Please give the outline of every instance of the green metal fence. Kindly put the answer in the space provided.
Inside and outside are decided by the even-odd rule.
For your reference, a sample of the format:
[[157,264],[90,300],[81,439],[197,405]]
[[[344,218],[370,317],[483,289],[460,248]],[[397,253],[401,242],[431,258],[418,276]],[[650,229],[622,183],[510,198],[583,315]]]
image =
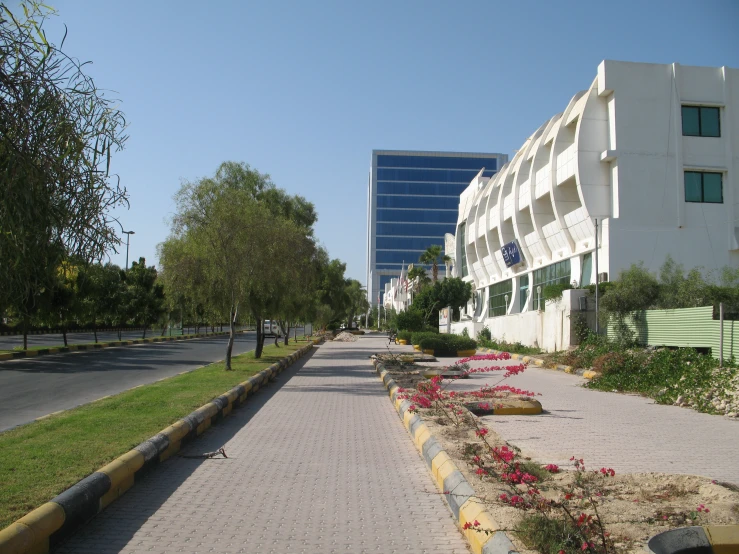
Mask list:
[[[703,348],[710,348],[713,356],[718,359],[721,330],[719,320],[713,318],[713,306],[667,310],[651,310],[636,312],[627,321],[629,328],[634,332],[639,342],[646,345]],[[725,321],[723,323],[723,350],[724,360],[732,357],[739,359],[739,321]],[[608,325],[608,338],[616,338],[616,333],[613,325]]]

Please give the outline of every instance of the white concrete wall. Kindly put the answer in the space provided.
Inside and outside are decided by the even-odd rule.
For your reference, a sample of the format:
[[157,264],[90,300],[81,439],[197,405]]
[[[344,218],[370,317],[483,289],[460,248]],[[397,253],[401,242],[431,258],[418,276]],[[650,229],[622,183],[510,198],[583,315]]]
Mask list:
[[546,311],[532,311],[491,318],[484,318],[480,321],[468,320],[452,323],[451,329],[452,333],[459,334],[466,328],[470,337],[476,338],[477,334],[483,327],[487,326],[493,338],[510,342],[520,342],[527,346],[537,347],[548,352],[566,349],[577,344],[577,339],[573,330],[574,324],[574,316],[580,313],[580,303],[579,298],[588,294],[586,290],[581,289],[563,290],[563,297],[558,301],[546,301]]
[[[608,280],[616,280],[619,272],[639,262],[655,273],[669,255],[688,269],[701,266],[708,270],[739,266],[739,69],[604,61],[599,65],[596,78],[589,88],[574,95],[562,113],[554,115],[528,138],[513,158],[488,182],[473,181],[461,197],[458,224],[465,223],[467,231],[464,244],[457,237],[455,274],[462,276],[460,251],[465,248],[469,275],[464,278],[480,291],[498,282],[513,278],[514,292],[508,314],[518,311],[517,278],[528,273],[531,287],[532,271],[567,258],[571,260],[571,281],[579,281],[582,256],[595,251],[595,218],[599,224],[598,272],[607,274]],[[533,303],[528,302],[521,315],[507,323],[492,321],[488,324],[508,340],[537,341],[544,348],[569,342],[553,314],[526,316]],[[685,202],[684,171],[715,171],[723,174],[723,204]],[[682,105],[715,106],[721,109],[721,137],[682,136]],[[499,247],[516,238],[523,257],[522,263],[509,268],[504,265]],[[478,329],[487,319],[483,316],[475,319]],[[528,327],[538,325],[538,335]]]

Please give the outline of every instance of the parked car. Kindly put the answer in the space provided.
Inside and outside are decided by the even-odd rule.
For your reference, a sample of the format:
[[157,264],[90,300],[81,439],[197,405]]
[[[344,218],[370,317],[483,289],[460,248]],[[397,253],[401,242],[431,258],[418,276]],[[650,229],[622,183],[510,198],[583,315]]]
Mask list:
[[272,335],[281,336],[280,328],[277,322],[273,320],[269,320],[265,319],[263,323],[263,333],[266,335]]

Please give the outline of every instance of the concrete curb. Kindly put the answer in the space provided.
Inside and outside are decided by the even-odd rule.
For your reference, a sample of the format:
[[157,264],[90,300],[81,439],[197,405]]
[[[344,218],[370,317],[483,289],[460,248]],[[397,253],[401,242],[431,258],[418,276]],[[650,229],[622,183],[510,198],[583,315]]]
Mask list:
[[[547,367],[545,360],[527,355],[509,353],[512,359],[523,361],[525,363],[530,363],[535,365],[544,369],[553,369],[570,374],[575,374],[583,377],[587,379],[592,379],[600,374],[592,370],[576,369],[571,366],[563,365],[559,364],[553,367]],[[484,348],[478,349],[478,353],[489,353],[500,354],[506,351]]]
[[[375,368],[387,389],[391,400],[417,448],[427,465],[438,488],[444,495],[445,500],[474,554],[515,554],[515,548],[503,530],[498,532],[499,525],[486,510],[481,500],[476,497],[475,492],[454,463],[431,433],[418,414],[412,414],[409,410],[411,402],[399,398],[398,386],[381,363],[375,362]],[[481,528],[497,530],[491,535],[472,529],[464,530],[464,524],[478,521]]]
[[718,526],[697,526],[685,527],[666,531],[654,536],[648,541],[646,551],[655,554],[670,554],[698,552],[709,554],[726,554],[739,551],[739,525],[722,525]]
[[278,374],[312,349],[316,343],[313,341],[184,417],[77,483],[59,495],[0,531],[0,551],[4,554],[35,554],[44,553],[125,493],[147,470],[177,453],[183,444],[195,439],[213,424],[225,417]]
[[[230,332],[218,332],[207,334],[198,334],[170,337],[157,337],[116,341],[104,343],[77,345],[72,345],[65,347],[47,348],[35,350],[23,350],[16,352],[0,354],[0,361],[4,361],[14,359],[20,359],[52,354],[67,353],[77,351],[90,351],[113,347],[117,347],[151,343],[188,340],[202,338],[218,336],[226,336]],[[245,331],[236,331],[236,333],[242,333]]]

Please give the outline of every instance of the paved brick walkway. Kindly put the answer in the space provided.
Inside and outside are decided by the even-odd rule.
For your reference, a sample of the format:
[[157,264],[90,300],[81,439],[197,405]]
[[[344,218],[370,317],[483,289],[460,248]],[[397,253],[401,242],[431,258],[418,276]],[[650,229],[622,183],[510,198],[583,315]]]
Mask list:
[[[529,366],[524,373],[506,380],[505,384],[543,394],[538,397],[546,413],[535,416],[490,416],[483,419],[506,440],[522,449],[524,454],[544,463],[568,464],[571,455],[584,459],[587,467],[610,467],[622,473],[655,472],[698,475],[739,484],[739,421],[678,407],[655,404],[653,400],[638,396],[583,389],[584,378],[557,371]],[[453,385],[456,389],[479,388],[484,383],[495,383],[500,377],[479,374]],[[519,364],[515,359],[508,362],[492,362],[497,365]],[[475,362],[477,367],[491,362]]]
[[58,549],[58,553],[158,552],[279,553],[301,552],[308,553],[360,552],[467,553],[467,546],[371,366],[368,355],[384,349],[385,339],[363,337],[355,343],[328,343],[317,348],[310,358],[301,360],[241,408],[188,447],[185,454],[213,451],[223,445],[230,459],[172,459],[165,462]]

